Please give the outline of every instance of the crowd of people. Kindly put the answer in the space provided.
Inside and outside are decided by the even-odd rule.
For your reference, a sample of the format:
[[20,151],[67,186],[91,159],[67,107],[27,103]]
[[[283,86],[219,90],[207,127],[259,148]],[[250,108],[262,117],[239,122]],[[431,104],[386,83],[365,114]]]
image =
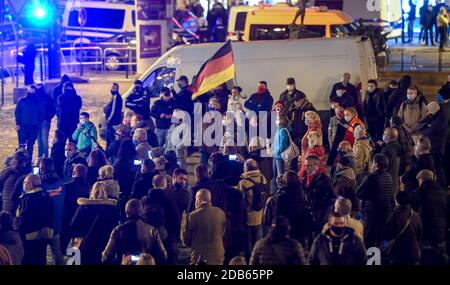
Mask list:
[[[48,264],[47,251],[49,246],[55,264],[64,264],[67,247],[80,249],[81,264],[241,264],[264,265],[286,264],[339,265],[362,265],[367,263],[367,248],[376,247],[382,251],[382,262],[386,264],[444,264],[448,262],[449,214],[447,187],[450,180],[449,170],[450,138],[448,134],[450,111],[450,79],[437,93],[436,101],[428,102],[409,76],[390,81],[388,88],[383,89],[376,80],[368,80],[366,91],[352,84],[350,74],[344,73],[341,81],[330,87],[330,109],[318,111],[305,94],[297,88],[295,78],[287,78],[285,90],[275,100],[266,81],[260,81],[254,94],[246,97],[241,87],[235,86],[230,91],[225,83],[193,100],[187,76],[179,76],[177,89],[162,88],[158,101],[152,102],[143,82],[136,80],[131,94],[123,101],[118,83],[112,84],[110,101],[103,108],[106,126],[97,130],[88,113],[82,111],[82,101],[70,79],[65,75],[51,96],[45,93],[44,85],[32,86],[15,107],[19,148],[6,162],[0,176],[2,207],[0,217],[0,260],[7,264]],[[187,131],[189,140],[198,129],[207,133],[212,127],[213,144],[199,140],[195,146],[176,142],[180,128]],[[50,123],[55,115],[58,123],[49,147]],[[198,151],[201,159],[193,168],[186,160]],[[189,118],[196,110],[200,110],[204,120],[192,123]],[[239,125],[244,131],[244,145],[237,144]],[[270,131],[252,133],[251,129],[266,124]],[[38,136],[38,159],[34,160],[33,147]],[[190,251],[188,260],[182,260],[182,251]],[[106,141],[106,149],[99,144],[97,135]],[[235,114],[254,114],[241,117]]]

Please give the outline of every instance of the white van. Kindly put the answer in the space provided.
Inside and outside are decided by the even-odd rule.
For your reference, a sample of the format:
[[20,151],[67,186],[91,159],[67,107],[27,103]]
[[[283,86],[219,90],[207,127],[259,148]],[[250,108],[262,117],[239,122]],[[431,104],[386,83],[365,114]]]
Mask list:
[[[243,88],[243,94],[249,95],[256,92],[257,83],[262,80],[267,81],[269,89],[276,102],[280,93],[286,89],[286,78],[291,77],[295,78],[299,89],[303,91],[318,110],[329,110],[329,95],[333,84],[341,80],[342,72],[351,72],[353,82],[361,82],[364,89],[368,80],[377,78],[374,53],[369,39],[365,40],[359,37],[344,37],[346,38],[285,40],[273,41],[233,42],[232,46],[236,68],[237,84]],[[158,96],[160,88],[175,85],[173,81],[181,75],[185,75],[191,79],[197,74],[202,64],[218,50],[224,43],[209,43],[189,46],[185,45],[176,47],[168,51],[155,62],[140,78],[144,82],[144,86],[150,91],[152,96]],[[131,88],[125,95],[130,94]]]
[[[63,39],[67,42],[74,44],[81,43],[88,44],[92,41],[100,41],[104,39],[110,38],[115,35],[120,33],[135,32],[136,27],[135,4],[114,3],[94,1],[82,1],[76,0],[74,1],[67,1],[66,4],[63,19]],[[78,15],[81,7],[87,10],[87,18],[85,26],[83,28],[83,34],[81,38],[81,28],[78,21]]]

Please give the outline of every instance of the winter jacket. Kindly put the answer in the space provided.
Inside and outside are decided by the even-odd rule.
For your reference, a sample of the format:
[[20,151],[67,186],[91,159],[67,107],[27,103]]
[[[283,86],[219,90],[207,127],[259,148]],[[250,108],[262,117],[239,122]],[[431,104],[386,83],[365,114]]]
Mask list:
[[433,12],[428,11],[428,7],[422,7],[420,10],[420,24],[425,28],[431,28],[435,22],[436,20],[436,19]]
[[129,197],[131,193],[131,189],[133,185],[135,176],[136,176],[137,169],[134,165],[134,159],[124,160],[119,159],[113,164],[114,170],[114,179],[118,182],[120,186],[120,190],[125,197]]
[[410,75],[406,75],[400,80],[399,84],[399,88],[396,89],[392,92],[387,101],[387,108],[388,114],[392,114],[394,115],[398,114],[398,112],[402,103],[407,99],[407,89],[412,85],[412,81]]
[[358,104],[359,100],[358,91],[356,87],[353,84],[349,83],[348,83],[344,86],[345,85],[341,82],[339,82],[334,84],[331,92],[329,98],[330,98],[330,102],[334,100],[337,96],[336,91],[340,88],[344,87],[346,91],[346,94],[351,95],[349,96],[353,98],[353,101],[355,105]]
[[408,133],[414,136],[418,136],[417,128],[419,121],[425,118],[427,113],[426,106],[425,97],[418,95],[418,97],[412,102],[406,99],[400,106],[398,113],[398,115],[404,123],[403,125]]
[[337,96],[332,99],[334,103],[335,102],[336,102],[341,106],[345,108],[349,108],[351,107],[356,108],[358,102],[356,101],[355,103],[355,97],[350,94],[346,92],[340,96]]
[[80,248],[81,256],[81,264],[88,265],[97,264],[101,264],[101,255],[107,244],[111,232],[117,224],[119,219],[116,200],[108,199],[104,199],[100,200],[94,199],[79,198],[77,202],[79,206],[73,217],[71,225],[73,237],[82,237],[83,241]]
[[104,179],[99,179],[96,181],[102,182],[105,186],[107,195],[109,199],[119,199],[120,190],[120,186],[118,182],[112,178],[108,178]]
[[347,227],[346,226],[344,235],[338,238],[331,236],[331,228],[324,233],[321,233],[314,241],[309,256],[309,263],[313,265],[366,265],[367,258],[365,248],[361,239],[355,235],[354,230]]
[[11,257],[12,265],[20,265],[22,264],[22,260],[24,256],[24,250],[23,243],[22,241],[19,233],[15,231],[11,230],[5,230],[1,229],[0,232],[0,245],[1,245],[5,246],[9,253]]
[[[346,226],[354,230],[354,234],[363,241],[364,233],[364,228],[363,223],[359,220],[353,219],[352,217],[348,216],[345,217],[346,222]],[[323,228],[322,233],[325,234],[325,233],[329,228],[330,230],[330,224],[328,223],[326,223]]]
[[241,180],[239,183],[238,188],[242,193],[247,204],[247,226],[258,226],[262,224],[262,219],[263,209],[256,211],[252,208],[253,195],[254,195],[252,188],[255,187],[255,183],[263,186],[259,188],[265,190],[265,192],[261,193],[265,198],[262,202],[264,208],[266,200],[269,196],[269,192],[267,180],[258,169],[253,171],[247,171],[241,175]]
[[273,102],[273,98],[268,90],[263,94],[260,94],[256,93],[252,94],[249,99],[245,102],[245,106],[248,110],[253,111],[257,114],[262,111],[270,112],[272,108]]
[[171,99],[167,102],[161,99],[154,102],[151,108],[150,114],[155,120],[157,130],[158,129],[169,129],[171,124],[171,119],[165,118],[160,118],[161,114],[169,115],[173,115],[172,114],[175,108],[175,100]]
[[386,171],[378,170],[376,172],[370,173],[359,187],[357,191],[357,197],[362,200],[366,201],[366,206],[365,211],[366,215],[371,216],[376,216],[382,218],[387,219],[392,210],[394,206],[394,197],[392,183],[392,178]]
[[178,187],[174,185],[170,185],[168,190],[173,198],[177,207],[179,213],[182,214],[183,212],[187,212],[191,195],[189,191],[189,190],[182,188],[176,188]]
[[32,127],[36,128],[46,117],[46,115],[43,102],[39,100],[35,94],[27,94],[26,96],[20,99],[16,106],[15,111],[15,117],[16,125],[26,127]]
[[222,160],[212,167],[211,174],[211,179],[223,180],[226,184],[233,187],[239,185],[240,178],[243,173],[243,163],[235,160],[229,160],[226,155]]
[[440,109],[436,114],[427,116],[422,120],[418,124],[417,130],[430,140],[431,144],[431,153],[434,154],[444,155],[446,137],[448,129],[448,123],[445,112],[444,110]]
[[122,112],[123,100],[121,95],[117,92],[112,94],[112,97],[109,103],[103,107],[103,111],[105,115],[107,124],[110,126],[115,126],[120,124],[121,122]]
[[58,129],[64,132],[65,135],[68,136],[72,135],[75,130],[76,130],[79,119],[80,111],[82,107],[82,101],[81,97],[77,95],[75,92],[76,91],[65,94],[62,94],[58,99],[59,112],[58,115],[59,119],[58,124]]
[[130,218],[125,223],[114,228],[111,234],[107,245],[102,254],[103,263],[107,263],[114,259],[114,258],[120,261],[124,255],[147,253],[154,257],[157,265],[164,264],[167,257],[167,253],[162,242],[157,229],[145,223],[139,218]]
[[352,202],[352,211],[358,212],[360,208],[359,205],[359,201],[356,197],[356,176],[354,170],[351,168],[346,168],[336,173],[333,179],[333,189],[336,196],[337,197],[341,196],[348,199]]
[[379,123],[380,121],[384,121],[385,114],[384,97],[384,93],[382,89],[378,88],[372,92],[368,92],[365,99],[364,106],[364,113],[365,117],[369,124],[374,123]]
[[139,200],[148,194],[149,191],[152,187],[152,183],[153,179],[156,174],[155,172],[151,173],[145,173],[141,174],[141,173],[137,174],[137,176],[134,183],[133,184],[132,190],[130,198]]
[[348,126],[345,133],[343,140],[344,140],[349,142],[352,147],[354,144],[355,139],[354,138],[354,131],[356,127],[356,126],[360,125],[364,127],[366,126],[364,124],[356,115],[350,122],[346,123]]
[[61,233],[65,196],[65,191],[63,182],[58,176],[55,172],[49,172],[41,174],[42,188],[44,192],[48,194],[52,202],[54,217],[54,234],[57,235]]
[[304,241],[305,237],[312,233],[314,229],[314,218],[310,208],[308,205],[306,196],[300,184],[298,187],[286,187],[282,189],[268,199],[264,212],[264,222],[265,226],[270,227],[274,218],[281,215],[288,219],[291,228],[290,233],[290,237],[300,242]]
[[313,175],[313,177],[309,185],[307,182],[310,177],[305,177],[303,181],[303,185],[307,199],[307,200],[313,211],[316,224],[320,229],[328,219],[328,215],[330,212],[336,198],[332,186],[332,182],[330,178],[322,172]]
[[282,129],[278,128],[275,133],[275,135],[272,147],[272,152],[273,158],[278,160],[282,160],[282,156],[281,155],[288,147],[290,143],[289,138],[288,130],[285,128]]
[[288,90],[283,91],[280,95],[279,97],[279,101],[282,101],[284,105],[284,113],[288,113],[294,100],[294,98],[297,93],[302,95],[306,95],[301,91],[296,89],[290,94]]
[[308,127],[305,123],[305,113],[308,111],[316,111],[314,107],[311,103],[306,100],[302,106],[295,106],[295,104],[292,104],[290,110],[289,108],[288,116],[292,129],[292,138],[296,141],[300,141],[308,131]]
[[72,136],[72,139],[77,142],[77,149],[82,152],[85,153],[91,153],[89,152],[95,150],[95,143],[97,140],[97,130],[94,124],[90,122],[87,122],[80,126],[82,127],[76,129]]
[[356,175],[364,175],[368,173],[369,171],[369,167],[371,159],[371,148],[369,144],[369,140],[367,138],[363,138],[361,139],[355,140],[355,143],[353,147],[353,152],[355,156],[355,161]]
[[51,122],[56,113],[56,107],[54,102],[50,95],[46,94],[44,90],[40,91],[38,90],[36,94],[37,99],[41,102],[44,112],[44,120]]
[[325,150],[323,146],[322,145],[320,146],[316,146],[311,149],[307,148],[306,152],[301,156],[301,166],[299,171],[298,174],[301,179],[307,175],[307,171],[305,167],[306,158],[310,156],[311,155],[315,155],[319,158],[320,162],[320,169],[325,169]]
[[334,116],[330,118],[330,119],[328,127],[328,142],[330,147],[330,149],[332,145],[335,138],[339,123],[342,120],[340,120],[335,116]]
[[307,132],[305,134],[301,139],[301,154],[304,155],[306,151],[309,147],[308,136],[309,133],[314,131],[319,133],[320,139],[319,139],[323,144],[323,137],[322,130],[322,126],[320,121],[315,121],[309,123]]
[[299,242],[286,236],[282,237],[276,237],[272,234],[268,234],[270,235],[261,239],[256,242],[250,259],[250,265],[305,265],[306,263],[304,252],[303,248]]
[[[14,201],[15,199],[13,198],[14,188],[19,178],[29,173],[30,172],[29,168],[19,169],[21,170],[16,170],[11,167],[7,167],[0,172],[0,187],[2,190],[2,211],[7,211],[14,215],[17,205]],[[21,194],[19,192],[19,197]]]
[[61,142],[57,142],[52,145],[50,153],[50,158],[53,158],[55,170],[60,177],[60,178],[64,178],[64,163],[66,159],[65,154],[65,143]]
[[184,111],[188,113],[189,114],[193,114],[194,108],[194,104],[192,100],[192,92],[190,91],[188,86],[181,88],[179,92],[178,93],[173,90],[172,93],[173,97],[175,101],[175,109],[179,109]]
[[426,153],[419,156],[416,160],[411,166],[409,170],[405,172],[402,176],[402,182],[405,186],[405,190],[410,193],[419,187],[416,177],[419,172],[426,169],[433,171],[433,173],[436,173],[435,168],[434,160],[432,155],[430,153]]
[[337,150],[340,142],[344,140],[344,136],[346,135],[347,131],[346,127],[345,129],[345,124],[346,124],[345,120],[340,120],[342,121],[337,122],[337,126],[333,142],[330,145],[330,151],[327,159],[327,163],[325,163],[329,166],[333,166],[338,155]]
[[434,181],[424,181],[424,183],[416,190],[412,196],[412,208],[420,215],[423,226],[423,241],[436,245],[446,240],[448,224],[449,222],[449,199],[447,193]]
[[137,155],[137,159],[142,160],[150,159],[149,152],[153,149],[151,145],[146,141],[144,142],[138,143],[135,148],[136,150]]
[[63,180],[64,182],[68,182],[71,181],[73,172],[73,168],[75,164],[82,164],[86,166],[87,166],[87,162],[82,153],[78,152],[71,157],[73,158],[67,159],[66,159],[64,163],[63,176]]
[[63,87],[65,83],[70,82],[70,78],[65,74],[61,77],[60,83],[53,89],[52,93],[52,97],[54,104],[56,108],[56,113],[58,117],[60,113],[58,101],[59,97],[62,95],[63,91]]
[[388,219],[383,232],[384,240],[389,241],[395,239],[403,228],[411,214],[412,213],[410,224],[400,237],[397,238],[393,246],[389,255],[395,265],[412,265],[417,264],[420,260],[420,240],[421,240],[423,231],[422,224],[419,214],[411,209],[409,205],[407,206],[400,206],[394,209],[394,210]]
[[385,145],[381,152],[383,154],[387,157],[389,162],[387,171],[390,175],[392,179],[393,186],[394,196],[396,195],[399,189],[399,176],[400,158],[403,153],[402,152],[400,144],[396,141],[392,141]]
[[17,226],[23,241],[27,240],[48,240],[53,238],[54,232],[54,210],[50,197],[42,191],[42,188],[38,187],[24,194],[20,198],[20,202],[16,213],[17,221]]
[[70,225],[78,206],[77,202],[78,198],[88,198],[90,193],[90,187],[83,178],[75,177],[71,181],[64,184],[64,189],[65,195],[63,211],[62,226],[62,230],[64,238],[61,239],[61,242],[66,242],[72,235]]
[[150,118],[150,98],[147,93],[146,91],[138,92],[136,90],[132,90],[134,91],[126,98],[125,106],[136,113],[142,115],[144,121],[149,120]]
[[408,158],[414,155],[414,142],[411,136],[405,129],[403,125],[401,126],[393,127],[397,130],[398,134],[398,138],[397,140],[401,147],[402,152],[404,157],[408,157]]
[[223,239],[226,227],[226,217],[224,212],[220,208],[214,207],[208,204],[203,204],[196,210],[189,214],[188,218],[183,221],[181,228],[181,239],[184,245],[192,248],[191,264],[194,264],[198,259],[205,260],[207,265],[222,265],[224,260],[224,248]]

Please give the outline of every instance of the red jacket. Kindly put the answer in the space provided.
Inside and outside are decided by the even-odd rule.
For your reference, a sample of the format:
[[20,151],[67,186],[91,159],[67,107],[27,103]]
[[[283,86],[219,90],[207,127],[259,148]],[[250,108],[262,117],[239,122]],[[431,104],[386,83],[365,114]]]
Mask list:
[[311,122],[308,126],[308,130],[302,139],[301,144],[301,151],[302,155],[306,152],[309,146],[308,143],[308,136],[309,132],[314,131],[315,131],[319,132],[321,137],[323,137],[322,134],[322,126],[320,121],[313,121],[315,122]]

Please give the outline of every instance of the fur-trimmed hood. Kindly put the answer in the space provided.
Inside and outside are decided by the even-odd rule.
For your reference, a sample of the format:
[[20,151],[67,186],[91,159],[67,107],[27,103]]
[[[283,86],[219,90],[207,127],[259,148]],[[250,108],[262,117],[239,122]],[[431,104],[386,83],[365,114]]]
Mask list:
[[92,199],[84,198],[80,198],[77,200],[77,204],[81,206],[92,205],[104,205],[117,206],[117,200],[113,199]]

